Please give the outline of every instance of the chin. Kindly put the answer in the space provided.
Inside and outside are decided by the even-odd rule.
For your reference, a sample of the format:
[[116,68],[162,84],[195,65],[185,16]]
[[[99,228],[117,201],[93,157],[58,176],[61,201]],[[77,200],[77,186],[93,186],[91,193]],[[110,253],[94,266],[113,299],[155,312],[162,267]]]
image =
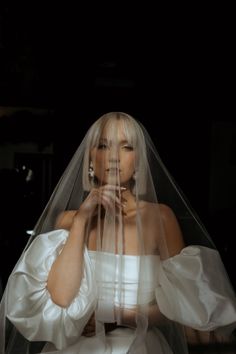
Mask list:
[[123,178],[125,177],[121,175],[117,175],[117,173],[113,174],[111,173],[108,175],[106,175],[101,178],[101,179],[97,177],[98,181],[98,185],[107,185],[105,184],[118,185],[116,186],[120,185],[121,186],[126,185],[126,186],[130,184],[131,179],[129,178]]
[[122,181],[116,178],[112,179],[114,178],[108,178],[110,179],[105,179],[101,181],[98,182],[98,185],[107,185],[105,184],[113,185],[122,186],[127,185],[127,181]]

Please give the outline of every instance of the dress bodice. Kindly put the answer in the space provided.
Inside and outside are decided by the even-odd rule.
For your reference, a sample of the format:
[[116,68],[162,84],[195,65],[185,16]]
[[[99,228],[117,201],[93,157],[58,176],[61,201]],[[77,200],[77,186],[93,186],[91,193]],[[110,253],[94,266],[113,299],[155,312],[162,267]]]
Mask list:
[[137,255],[120,255],[104,252],[89,251],[89,255],[96,272],[96,262],[98,262],[100,271],[96,275],[97,282],[99,290],[99,297],[105,299],[113,300],[117,306],[123,306],[130,309],[138,304],[146,304],[152,302],[155,298],[155,290],[157,283],[157,271],[160,260],[159,256],[155,255],[135,256]]

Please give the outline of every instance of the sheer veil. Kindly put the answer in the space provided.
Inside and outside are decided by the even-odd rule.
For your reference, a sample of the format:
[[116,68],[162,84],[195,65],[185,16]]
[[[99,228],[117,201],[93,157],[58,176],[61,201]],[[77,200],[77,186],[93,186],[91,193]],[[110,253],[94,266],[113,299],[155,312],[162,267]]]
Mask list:
[[[185,246],[200,246],[215,250],[215,245],[195,211],[191,207],[183,193],[163,163],[148,133],[142,124],[126,113],[118,112],[112,112],[104,115],[91,126],[59,181],[35,227],[22,255],[12,272],[18,267],[24,254],[30,247],[38,236],[53,231],[57,220],[66,211],[77,211],[92,189],[99,189],[105,183],[110,186],[109,197],[106,208],[100,203],[91,215],[86,227],[86,249],[95,259],[94,277],[96,286],[94,291],[98,300],[94,306],[96,322],[96,335],[108,351],[104,323],[115,323],[119,326],[127,326],[127,309],[126,304],[128,297],[123,290],[123,284],[126,280],[127,275],[124,270],[125,265],[124,256],[137,256],[139,264],[137,278],[137,306],[129,306],[128,311],[135,320],[135,335],[129,353],[145,353],[141,351],[148,335],[150,305],[156,305],[146,301],[149,286],[147,270],[148,256],[158,258],[163,263],[171,257],[168,246],[168,242],[164,225],[162,212],[163,208],[170,208],[174,213],[180,226]],[[21,353],[38,353],[44,345],[40,340],[32,343],[25,339],[7,318],[9,306],[8,298],[10,291],[14,291],[11,274],[3,296],[0,309],[1,333],[0,354],[9,353],[15,353],[14,348],[21,347]],[[164,318],[157,330],[165,337],[174,354],[182,354],[187,353],[187,345],[183,325],[179,324],[170,316]],[[174,294],[169,294],[171,304],[176,311],[179,305]],[[228,297],[234,298],[234,291],[228,278]],[[119,153],[128,156],[125,165],[121,165]],[[214,262],[220,262],[220,258],[209,259],[209,265],[214,268]],[[92,312],[85,315],[84,324],[88,321]],[[126,195],[130,201],[126,209]],[[20,301],[20,294],[15,296],[16,301]],[[110,265],[107,269],[107,260]],[[122,134],[119,133],[122,126]]]

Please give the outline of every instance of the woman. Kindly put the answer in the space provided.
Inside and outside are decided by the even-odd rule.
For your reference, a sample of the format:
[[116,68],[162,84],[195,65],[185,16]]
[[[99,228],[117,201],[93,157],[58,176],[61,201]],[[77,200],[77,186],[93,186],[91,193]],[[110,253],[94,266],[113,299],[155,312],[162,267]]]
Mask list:
[[140,353],[181,354],[188,353],[186,336],[200,330],[208,338],[219,329],[224,336],[230,334],[236,323],[236,305],[235,296],[218,253],[203,226],[189,206],[160,159],[147,133],[141,124],[125,113],[113,112],[104,115],[92,125],[63,175],[37,225],[33,235],[9,279],[2,303],[1,316],[6,315],[7,353],[14,353],[19,345],[22,353],[44,352],[69,354],[82,353]]

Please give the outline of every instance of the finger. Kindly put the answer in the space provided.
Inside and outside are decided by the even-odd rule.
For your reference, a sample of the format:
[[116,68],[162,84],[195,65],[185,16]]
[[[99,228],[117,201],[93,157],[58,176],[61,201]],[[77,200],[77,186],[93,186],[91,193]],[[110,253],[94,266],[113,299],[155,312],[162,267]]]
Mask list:
[[[114,194],[118,199],[115,200],[119,203],[121,202],[125,202],[127,201],[123,196],[122,198],[122,193],[126,190],[128,189],[126,187],[118,186],[115,188],[111,188],[113,189],[107,188],[103,188],[102,191],[105,192],[109,191],[109,192]],[[111,186],[114,187],[116,186]]]
[[99,189],[104,190],[119,191],[125,191],[126,189],[127,188],[119,185],[113,185],[107,184],[105,185],[100,187]]
[[120,207],[122,206],[122,202],[120,198],[113,192],[111,191],[106,191],[108,190],[104,191],[103,190],[102,196],[104,196],[110,199],[113,204],[116,205],[120,206]]
[[115,206],[114,202],[111,201],[110,198],[106,197],[108,196],[103,195],[100,201],[100,202],[106,209],[110,209],[112,212],[115,208]]
[[107,194],[105,195],[110,196],[115,199],[115,197],[117,202],[123,201],[121,202],[125,201],[123,202],[128,201],[123,197],[122,197],[121,193],[117,193],[117,191],[113,190],[101,189],[100,192],[101,196],[103,194]]
[[95,204],[101,204],[105,207],[108,207],[112,209],[117,206],[121,208],[124,207],[125,207],[125,201],[126,201],[123,197],[122,201],[119,195],[118,197],[116,194],[116,190],[113,188],[112,190],[108,188],[108,189],[99,188],[97,189],[93,189],[91,197],[92,197],[92,203]]

